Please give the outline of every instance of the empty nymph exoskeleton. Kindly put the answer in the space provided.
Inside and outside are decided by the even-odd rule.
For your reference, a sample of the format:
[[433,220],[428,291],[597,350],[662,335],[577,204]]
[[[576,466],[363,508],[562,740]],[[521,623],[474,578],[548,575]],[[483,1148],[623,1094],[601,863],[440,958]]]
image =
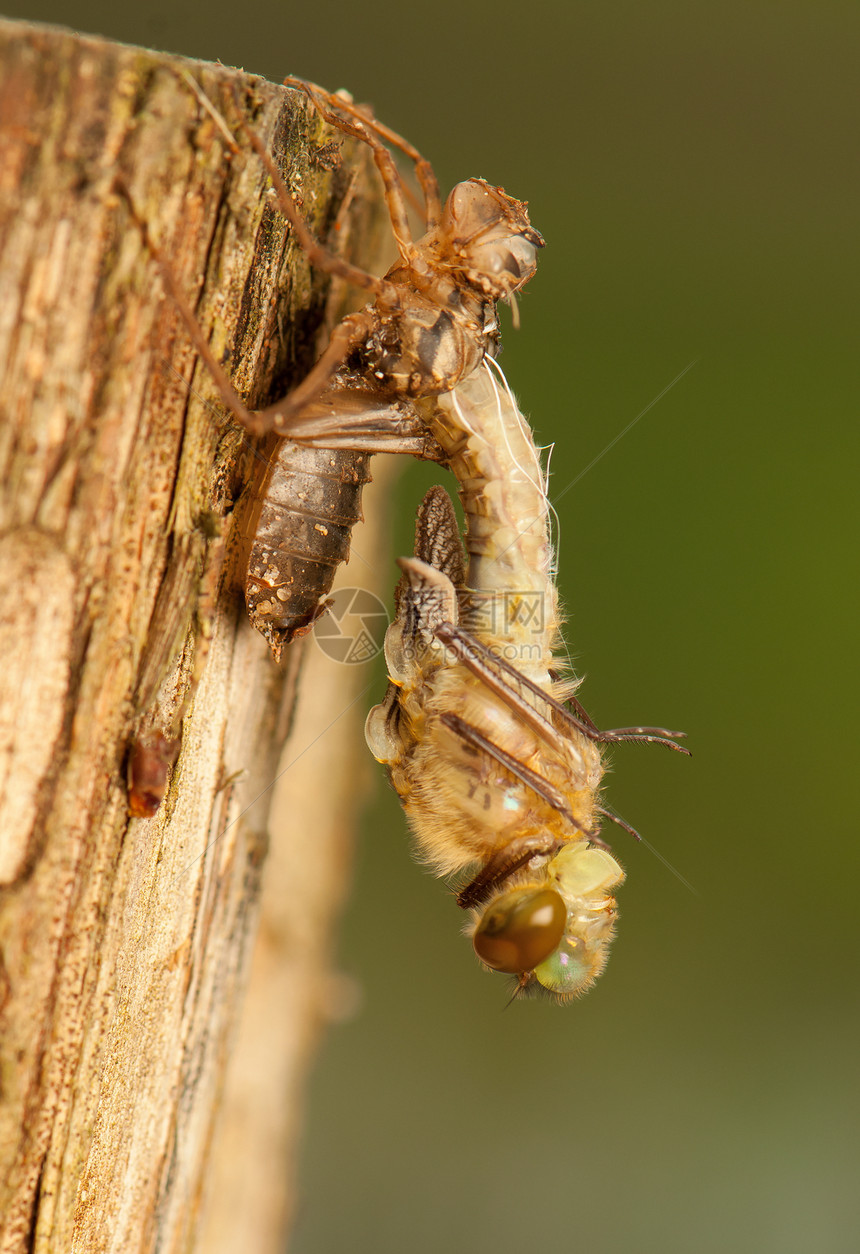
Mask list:
[[[344,318],[309,376],[286,398],[260,411],[249,411],[231,385],[153,240],[150,245],[167,284],[228,407],[252,432],[274,432],[286,440],[273,458],[261,496],[248,511],[249,555],[245,591],[250,616],[278,656],[284,644],[313,621],[339,562],[346,558],[350,528],[360,515],[360,490],[367,478],[366,454],[397,451],[440,462],[445,457],[413,402],[452,390],[498,349],[499,331],[496,302],[510,298],[533,275],[542,238],[529,222],[526,205],[478,178],[457,184],[443,205],[433,170],[412,146],[344,97],[330,95],[314,85],[287,78],[286,84],[301,87],[328,121],[371,147],[383,184],[399,259],[383,278],[369,274],[323,248],[310,234],[261,138],[243,122],[248,138],[270,172],[277,200],[312,263],[368,291],[374,298],[365,308]],[[413,159],[424,202],[424,235],[415,241],[410,232],[404,187],[384,139]],[[327,456],[315,459],[310,450],[327,449]]]

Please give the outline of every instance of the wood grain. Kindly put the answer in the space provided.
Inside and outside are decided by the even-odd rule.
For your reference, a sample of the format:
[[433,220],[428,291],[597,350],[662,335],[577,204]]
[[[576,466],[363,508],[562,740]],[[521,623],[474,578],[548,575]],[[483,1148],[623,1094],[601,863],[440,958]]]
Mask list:
[[[241,393],[253,405],[283,394],[313,361],[333,296],[308,267],[267,198],[265,172],[240,146],[235,152],[189,83],[189,74],[228,120],[241,104],[284,168],[314,229],[325,237],[337,214],[342,237],[362,245],[379,206],[364,154],[347,149],[342,161],[320,122],[296,94],[241,73],[39,27],[3,22],[0,29],[0,454],[5,486],[0,506],[0,806],[0,1001],[0,1251],[176,1251],[194,1248],[205,1179],[213,1174],[213,1129],[257,925],[272,789],[299,690],[299,652],[278,669],[247,620],[232,563],[231,511],[261,452],[222,408],[161,282],[131,208],[146,221]],[[289,777],[299,796],[323,794],[330,836],[312,848],[287,814],[279,832],[294,884],[311,883],[313,901],[300,928],[279,932],[278,953],[292,975],[267,1021],[267,1057],[287,1038],[302,1042],[272,1077],[264,1115],[282,1157],[275,1162],[249,1111],[243,1146],[258,1149],[258,1179],[278,1192],[261,1234],[252,1197],[238,1216],[247,1250],[279,1249],[276,1227],[287,1210],[285,1162],[310,1042],[321,1020],[334,914],[342,895],[355,787],[331,798],[307,764]],[[130,740],[145,721],[151,726],[179,725],[182,748],[155,818],[129,819],[125,775]],[[361,701],[327,733],[327,752],[351,770],[364,712]],[[367,680],[340,667],[313,682],[337,715]]]

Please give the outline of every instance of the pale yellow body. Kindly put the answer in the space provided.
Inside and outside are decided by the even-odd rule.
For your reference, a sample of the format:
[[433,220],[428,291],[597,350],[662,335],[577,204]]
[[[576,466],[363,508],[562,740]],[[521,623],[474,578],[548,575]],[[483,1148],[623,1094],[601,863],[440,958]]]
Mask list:
[[[613,929],[615,902],[606,890],[624,878],[620,867],[605,850],[589,848],[588,839],[599,826],[594,808],[603,771],[599,746],[571,727],[554,724],[532,689],[520,688],[509,667],[558,702],[571,692],[573,683],[555,680],[558,609],[553,575],[545,479],[531,432],[497,366],[484,361],[462,385],[422,406],[432,433],[446,452],[466,511],[467,587],[456,588],[446,574],[415,558],[400,562],[407,577],[397,617],[386,635],[386,655],[391,683],[385,702],[370,713],[367,729],[369,747],[388,767],[414,832],[421,859],[439,875],[474,873],[526,839],[552,847],[552,853],[540,852],[504,879],[504,891],[550,885],[562,894],[570,915],[565,939],[578,948],[579,976],[562,987],[550,976],[545,986],[562,998],[584,990],[603,967]],[[452,622],[506,663],[503,696],[476,675],[432,634],[441,622]],[[457,718],[542,782],[538,792],[490,754],[478,750],[443,720]]]

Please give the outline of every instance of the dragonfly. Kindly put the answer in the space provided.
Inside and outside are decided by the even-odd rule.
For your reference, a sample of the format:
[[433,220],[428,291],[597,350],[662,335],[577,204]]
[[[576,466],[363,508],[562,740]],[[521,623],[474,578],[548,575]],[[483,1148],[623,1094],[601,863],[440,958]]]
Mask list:
[[682,733],[652,726],[599,730],[576,699],[577,680],[564,675],[546,479],[530,430],[497,364],[488,359],[458,389],[434,399],[427,418],[459,483],[466,524],[464,546],[451,499],[442,487],[430,489],[418,511],[414,557],[401,559],[396,615],[384,642],[390,683],[384,701],[369,714],[365,732],[372,753],[387,766],[413,831],[420,858],[435,874],[458,881],[457,902],[470,916],[469,933],[484,966],[516,977],[515,996],[534,991],[564,1003],[588,990],[605,967],[618,916],[614,893],[625,874],[599,832],[604,817],[625,825],[601,799],[604,746],[623,741],[657,743],[686,754]]
[[[246,409],[180,297],[176,302],[228,408],[253,432],[281,435],[288,451],[281,471],[273,469],[259,515],[267,520],[252,542],[246,594],[275,653],[313,621],[326,589],[304,580],[305,600],[296,611],[297,567],[281,563],[279,534],[277,514],[295,508],[294,482],[315,472],[303,464],[297,473],[292,449],[365,457],[381,452],[408,453],[448,468],[455,479],[466,522],[463,538],[446,489],[432,488],[419,507],[414,556],[401,559],[395,617],[385,637],[388,692],[367,718],[366,738],[402,800],[420,858],[437,876],[453,879],[477,956],[486,968],[515,976],[515,995],[536,991],[565,1002],[588,990],[605,966],[618,915],[614,894],[625,874],[599,831],[604,817],[630,829],[601,799],[605,745],[624,741],[657,743],[686,754],[682,733],[656,727],[598,728],[577,700],[578,682],[565,671],[546,477],[532,432],[499,365],[499,301],[511,301],[534,273],[544,240],[530,222],[527,205],[480,178],[463,181],[443,201],[433,168],[418,150],[343,93],[333,94],[303,80],[288,79],[336,129],[370,146],[380,176],[399,258],[384,276],[374,276],[340,259],[312,237],[263,141],[246,122],[242,127],[270,175],[276,200],[312,263],[360,287],[371,297],[365,308],[344,318],[307,378],[287,396],[258,412]],[[415,239],[409,225],[408,194],[390,149],[410,159],[422,201],[422,234]],[[302,496],[300,509],[324,529],[335,519],[321,512],[322,490]],[[343,535],[326,552],[335,566],[353,518],[346,507],[337,520]],[[363,462],[351,485],[359,490],[365,476]]]

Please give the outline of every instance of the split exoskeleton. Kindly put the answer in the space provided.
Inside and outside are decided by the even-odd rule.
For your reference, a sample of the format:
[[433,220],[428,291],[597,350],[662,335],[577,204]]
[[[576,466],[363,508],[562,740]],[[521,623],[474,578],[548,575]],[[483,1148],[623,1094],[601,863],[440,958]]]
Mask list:
[[[164,279],[227,406],[252,432],[283,435],[286,444],[272,458],[268,479],[245,524],[249,542],[246,599],[253,624],[266,636],[276,657],[293,636],[307,629],[331,585],[335,567],[348,556],[348,532],[360,514],[360,490],[368,477],[365,455],[377,452],[408,453],[426,460],[444,461],[444,455],[413,402],[452,390],[498,349],[499,331],[495,302],[512,297],[534,272],[536,251],[544,242],[529,222],[526,206],[480,178],[457,184],[443,205],[433,170],[411,145],[345,99],[299,80],[287,79],[286,84],[301,87],[328,121],[371,147],[382,180],[400,260],[381,278],[362,271],[321,246],[309,232],[260,137],[244,123],[246,134],[269,172],[277,202],[312,263],[371,293],[372,302],[337,325],[323,354],[303,382],[284,399],[258,412],[247,409],[212,351],[155,243],[148,240]],[[424,236],[412,240],[402,182],[383,138],[413,160],[424,201]],[[295,445],[329,454],[311,461],[295,455]],[[296,488],[303,494],[296,508]]]
[[[287,398],[257,413],[244,408],[186,309],[190,329],[230,408],[254,431],[275,431],[294,446],[359,453],[405,452],[437,462],[453,471],[466,518],[465,556],[450,498],[442,488],[431,489],[419,510],[415,557],[403,560],[395,620],[386,635],[389,692],[368,718],[367,739],[376,757],[387,765],[414,832],[422,860],[439,875],[458,877],[458,904],[471,911],[474,948],[486,966],[517,976],[517,989],[541,988],[562,1001],[585,990],[605,965],[616,914],[613,892],[625,875],[598,834],[601,815],[615,816],[600,804],[601,743],[620,740],[656,740],[678,750],[677,733],[641,727],[601,733],[573,698],[576,682],[559,678],[557,597],[550,541],[545,477],[531,433],[495,360],[499,339],[496,303],[512,297],[534,273],[542,236],[530,225],[526,205],[478,178],[457,185],[443,205],[432,169],[414,148],[346,98],[290,78],[338,129],[370,145],[380,172],[400,259],[382,279],[366,274],[330,254],[311,237],[261,140],[248,128],[249,139],[270,172],[279,204],[313,262],[369,291],[373,302],[341,322],[312,372]],[[278,555],[277,510],[272,510],[251,551],[247,592],[251,615],[277,652],[314,617],[315,605],[296,606]],[[413,241],[400,177],[387,144],[412,159],[424,202],[424,235]],[[304,472],[285,462],[287,476]]]

